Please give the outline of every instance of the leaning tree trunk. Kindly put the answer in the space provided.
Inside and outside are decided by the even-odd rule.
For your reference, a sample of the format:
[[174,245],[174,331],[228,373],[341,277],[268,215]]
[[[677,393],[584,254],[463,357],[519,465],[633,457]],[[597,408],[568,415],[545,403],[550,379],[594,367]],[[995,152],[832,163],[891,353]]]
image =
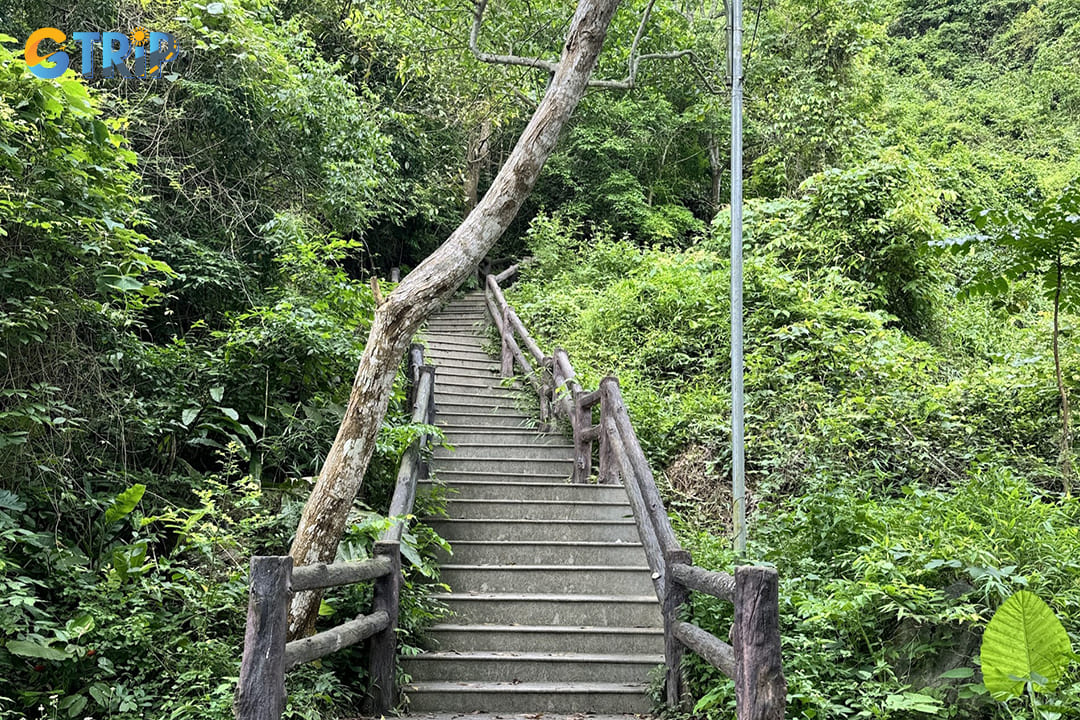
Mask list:
[[[445,242],[406,277],[376,309],[373,324],[354,381],[345,416],[303,512],[290,553],[298,565],[333,561],[351,508],[374,449],[376,435],[384,417],[398,365],[416,329],[466,279],[506,229],[533,188],[544,163],[555,146],[560,133],[584,93],[619,0],[580,0],[569,30],[561,58],[544,97],[508,159],[479,203]],[[292,638],[311,631],[320,601],[317,592],[296,593],[290,608],[289,631]]]

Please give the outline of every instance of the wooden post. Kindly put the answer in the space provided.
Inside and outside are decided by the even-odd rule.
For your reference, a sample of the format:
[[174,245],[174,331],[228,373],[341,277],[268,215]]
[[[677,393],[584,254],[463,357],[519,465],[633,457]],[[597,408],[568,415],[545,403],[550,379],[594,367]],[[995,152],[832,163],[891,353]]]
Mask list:
[[236,720],[279,720],[286,703],[285,678],[285,650],[287,630],[287,614],[293,559],[289,556],[254,556],[251,560],[248,610],[242,659],[234,709]]
[[409,380],[409,386],[407,392],[407,400],[410,407],[414,404],[420,376],[420,369],[424,364],[424,346],[418,343],[411,343],[408,358],[408,365],[407,372]]
[[[602,398],[600,404],[600,424],[601,428],[599,454],[599,483],[604,484],[616,484],[619,476],[619,462],[613,455],[612,444],[610,440],[609,427],[613,427],[609,403],[605,402],[604,397],[610,397],[609,393],[602,392]],[[614,377],[608,376],[601,380],[600,385],[602,391],[607,384],[617,382]],[[610,418],[612,422],[608,422]]]
[[501,368],[501,377],[508,378],[513,375],[513,356],[510,344],[510,333],[512,332],[509,320],[509,310],[508,306],[503,306],[501,313],[502,324],[501,331],[502,335]]
[[372,613],[385,612],[389,619],[387,627],[372,637],[370,648],[370,714],[374,716],[387,715],[396,705],[395,670],[396,632],[402,576],[401,571],[400,548],[398,542],[377,542],[374,547],[374,556],[390,558],[391,572],[377,580],[374,585]]
[[[428,424],[434,424],[435,406],[434,400],[435,396],[435,366],[425,364],[419,367],[417,373],[417,388],[429,374],[430,379],[425,397],[414,399],[413,416],[413,421]],[[419,479],[426,479],[430,477],[430,454],[425,451],[429,448],[431,441],[431,435],[425,434],[419,438]],[[423,401],[422,407],[417,404],[417,400]],[[413,497],[415,500],[415,482],[413,488]],[[411,503],[409,511],[411,513]]]
[[541,379],[540,402],[540,408],[541,430],[547,432],[555,431],[557,425],[555,417],[554,400],[553,401],[555,384],[554,375],[554,363],[553,358],[545,356],[542,360],[540,366]]
[[400,268],[396,267],[392,267],[390,275],[391,282],[395,283],[400,282]]
[[662,606],[664,626],[666,681],[666,701],[668,708],[674,710],[684,703],[687,696],[682,667],[682,659],[686,648],[676,636],[675,628],[680,621],[679,614],[682,605],[688,601],[689,591],[673,579],[672,567],[677,564],[691,565],[691,553],[682,549],[665,551],[664,558],[667,580]]
[[741,720],[783,720],[786,701],[786,683],[782,669],[778,609],[778,572],[773,568],[750,566],[738,566],[735,571],[734,622],[732,632],[736,669],[735,683],[737,704],[737,717]]
[[425,418],[425,424],[435,424],[436,405],[435,404],[435,393],[436,371],[435,366],[431,365],[425,365],[426,371],[431,374],[431,385],[430,392],[427,399]]
[[[576,432],[577,424],[577,418],[572,400],[573,387],[576,383],[574,379],[574,374],[565,350],[557,346],[553,353],[554,386],[553,395],[557,405],[561,407],[572,427]],[[561,386],[564,392],[560,395],[558,391]]]
[[576,386],[573,391],[573,405],[576,418],[574,425],[574,439],[575,453],[573,482],[578,483],[587,483],[591,475],[592,463],[592,442],[584,437],[584,432],[593,426],[591,420],[592,414],[591,407],[587,408],[582,405],[581,398],[584,393]]

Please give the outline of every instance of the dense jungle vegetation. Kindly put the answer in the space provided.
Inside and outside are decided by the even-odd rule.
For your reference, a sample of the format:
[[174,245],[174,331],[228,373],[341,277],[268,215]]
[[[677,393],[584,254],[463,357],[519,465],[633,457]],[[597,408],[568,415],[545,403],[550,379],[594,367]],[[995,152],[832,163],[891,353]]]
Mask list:
[[[458,225],[477,186],[482,193],[542,94],[546,78],[527,69],[481,65],[467,51],[472,3],[443,0],[164,0],[101,0],[69,4],[0,0],[0,718],[229,718],[244,623],[248,556],[284,553],[306,494],[335,432],[375,304],[368,278],[415,265]],[[1075,662],[1039,715],[1025,699],[995,703],[978,683],[978,639],[994,609],[1024,588],[1047,600],[1080,648],[1080,502],[1060,400],[1080,384],[1074,276],[1080,265],[1080,6],[1073,0],[764,0],[747,8],[746,347],[751,557],[779,567],[789,718],[1023,718],[1080,715],[1080,676]],[[589,384],[616,373],[682,536],[701,566],[730,567],[729,512],[728,159],[723,12],[708,1],[657,2],[641,50],[694,49],[697,60],[644,63],[634,90],[589,93],[497,256],[530,257],[509,297],[545,347],[564,346]],[[36,79],[21,58],[26,36],[44,25],[72,31],[144,28],[176,34],[183,54],[163,80]],[[571,12],[564,2],[505,0],[488,8],[481,46],[549,57],[558,47]],[[399,455],[419,430],[407,424],[401,381],[341,555],[362,557],[379,529]],[[290,719],[355,715],[365,667],[358,649],[290,674]],[[411,539],[402,637],[407,646],[439,610],[428,598],[436,539],[420,525]],[[597,75],[621,79],[644,2],[634,0],[618,11]],[[689,669],[701,716],[733,717],[733,692],[718,672],[695,660]],[[695,621],[719,634],[731,609],[696,599]],[[366,601],[361,590],[329,596],[322,612],[340,617]]]

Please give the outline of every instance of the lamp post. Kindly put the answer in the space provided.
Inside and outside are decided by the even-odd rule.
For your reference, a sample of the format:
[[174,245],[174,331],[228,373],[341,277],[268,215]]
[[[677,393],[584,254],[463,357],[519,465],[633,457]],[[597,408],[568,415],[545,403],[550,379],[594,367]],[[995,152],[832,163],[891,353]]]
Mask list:
[[746,514],[745,491],[743,350],[743,338],[742,177],[742,129],[743,91],[742,60],[742,0],[728,0],[729,64],[731,87],[731,228],[730,261],[731,324],[732,441],[733,530],[735,551],[740,557],[746,554]]

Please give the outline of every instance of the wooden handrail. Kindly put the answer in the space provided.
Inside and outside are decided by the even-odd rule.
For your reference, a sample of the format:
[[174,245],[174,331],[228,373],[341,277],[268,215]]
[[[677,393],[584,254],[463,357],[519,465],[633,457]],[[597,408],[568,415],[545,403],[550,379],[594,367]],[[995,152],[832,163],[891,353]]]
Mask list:
[[688,589],[700,592],[732,602],[735,598],[735,577],[727,573],[710,571],[692,565],[676,564],[671,569],[674,579]]
[[298,665],[318,659],[344,648],[358,643],[387,628],[389,624],[389,617],[386,612],[381,610],[368,615],[362,616],[354,620],[317,634],[287,643],[285,647],[285,670],[288,671]]
[[384,558],[375,558],[364,561],[327,564],[319,563],[293,568],[290,587],[290,592],[297,592],[341,586],[381,577],[391,572],[391,563]]
[[[653,524],[649,521],[646,506],[639,485],[635,482],[628,482],[624,484],[639,532],[639,538],[642,543],[648,565],[652,573],[652,577],[657,596],[661,601],[665,596],[666,570],[663,560],[663,553],[658,542]],[[612,444],[615,457],[619,463],[624,477],[632,476],[633,471],[623,447],[622,440],[614,428],[614,421],[609,417],[604,420]]]
[[[245,639],[234,712],[236,720],[280,720],[286,701],[285,673],[297,665],[309,662],[370,638],[369,661],[370,691],[368,701],[369,715],[385,715],[394,707],[396,695],[395,676],[396,629],[402,580],[400,542],[404,527],[412,513],[418,480],[428,473],[423,458],[431,438],[426,432],[416,439],[404,453],[389,511],[392,522],[375,544],[373,557],[365,561],[311,564],[294,568],[291,556],[256,556],[251,559],[249,602]],[[374,579],[372,612],[318,634],[286,643],[288,605],[290,593],[345,585]],[[413,344],[408,355],[408,376],[411,382],[412,423],[431,425],[434,420],[434,367],[424,364],[423,347]]]
[[[487,285],[494,297],[496,304],[504,314],[508,314],[511,325],[521,338],[523,343],[538,363],[543,360],[544,354],[524,326],[520,319],[507,302],[498,284],[497,277],[488,275]],[[517,265],[509,269],[516,270]]]
[[[503,346],[503,377],[511,377],[515,360],[539,391],[541,422],[548,423],[551,412],[560,412],[571,424],[574,442],[574,483],[590,482],[594,441],[600,441],[598,482],[611,483],[621,479],[629,501],[664,618],[666,681],[666,699],[669,706],[683,705],[685,696],[681,667],[682,652],[690,649],[735,681],[738,720],[782,720],[786,701],[786,684],[781,667],[777,570],[769,567],[738,566],[734,575],[693,566],[690,554],[680,547],[614,376],[603,378],[597,391],[583,391],[566,352],[560,347],[546,357],[507,302],[498,283],[516,273],[516,265],[497,275],[486,275],[485,299]],[[730,645],[699,627],[680,620],[681,608],[687,603],[691,592],[700,592],[730,601],[736,606]],[[542,382],[536,382],[534,368],[520,351],[518,337],[545,374]],[[600,406],[600,424],[593,423],[593,408]]]
[[690,623],[684,622],[677,622],[674,631],[677,638],[688,648],[692,650],[708,662],[719,669],[730,678],[734,678],[736,671],[736,664],[734,648],[721,640],[714,635]]
[[[422,450],[430,444],[430,435],[423,434],[410,444],[403,455],[396,482],[394,492],[387,515],[392,519],[392,525],[379,536],[381,541],[400,541],[404,527],[414,505],[417,485],[421,476],[426,476],[426,469],[423,464]],[[414,424],[431,424],[434,420],[434,385],[435,371],[433,366],[422,363],[422,349],[419,358],[421,362],[416,367],[416,385],[414,389],[413,409],[411,419]],[[417,357],[411,354],[411,360]]]
[[515,263],[504,270],[500,273],[494,276],[496,281],[497,282],[502,282],[516,274],[519,268],[519,265]]
[[630,478],[624,477],[624,483],[630,481],[637,482],[645,502],[648,517],[653,525],[661,550],[666,553],[680,548],[657,488],[650,467],[634,431],[617,382],[612,377],[612,382],[605,383],[602,389],[605,394],[604,400],[620,437],[628,460],[634,471]]

